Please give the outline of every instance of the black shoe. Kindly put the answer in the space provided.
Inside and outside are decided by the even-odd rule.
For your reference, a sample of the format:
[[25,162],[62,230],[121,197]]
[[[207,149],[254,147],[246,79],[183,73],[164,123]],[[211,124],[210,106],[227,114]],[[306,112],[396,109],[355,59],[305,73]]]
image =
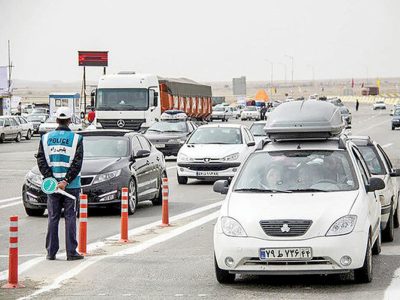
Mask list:
[[75,254],[77,255],[68,256],[67,259],[69,261],[80,260],[84,258],[84,256],[79,254]]
[[55,254],[54,256],[48,255],[46,257],[47,260],[55,260],[56,258]]

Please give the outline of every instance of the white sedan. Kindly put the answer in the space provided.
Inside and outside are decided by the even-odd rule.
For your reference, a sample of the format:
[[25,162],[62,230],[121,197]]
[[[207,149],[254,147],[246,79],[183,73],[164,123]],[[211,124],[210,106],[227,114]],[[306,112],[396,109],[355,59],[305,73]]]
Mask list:
[[241,114],[241,120],[255,120],[257,121],[261,119],[260,110],[259,112],[255,106],[248,106],[244,108]]
[[[46,133],[54,130],[58,127],[58,123],[56,121],[56,117],[52,116],[39,126],[39,134],[42,135]],[[83,127],[80,119],[74,115],[73,115],[71,119],[71,124],[70,122],[69,128],[74,132],[83,130]]]
[[236,173],[240,165],[250,153],[254,151],[255,147],[254,137],[245,126],[237,124],[212,124],[200,126],[196,130],[181,148],[177,157],[177,176],[179,185],[188,183],[188,178],[192,178],[204,180],[214,180],[224,178],[232,178]]
[[382,109],[386,109],[386,105],[384,101],[382,100],[377,100],[373,105],[373,110]]

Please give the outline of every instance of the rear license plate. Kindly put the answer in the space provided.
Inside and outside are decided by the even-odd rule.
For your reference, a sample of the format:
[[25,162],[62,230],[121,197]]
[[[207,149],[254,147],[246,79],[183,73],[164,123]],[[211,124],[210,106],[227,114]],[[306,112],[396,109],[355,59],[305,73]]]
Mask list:
[[155,147],[158,148],[165,148],[165,144],[155,144]]
[[264,248],[260,249],[259,256],[260,256],[260,260],[307,260],[312,259],[312,249],[309,247],[305,247],[301,248]]
[[219,175],[218,172],[214,171],[197,171],[196,174],[198,176],[217,176]]

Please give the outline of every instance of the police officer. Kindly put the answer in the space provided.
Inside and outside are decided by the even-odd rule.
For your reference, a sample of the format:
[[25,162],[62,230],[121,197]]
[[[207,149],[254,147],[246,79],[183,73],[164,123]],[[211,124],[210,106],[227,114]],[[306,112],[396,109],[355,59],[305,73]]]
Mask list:
[[[79,199],[80,189],[80,175],[83,158],[83,149],[82,136],[74,133],[68,128],[71,121],[72,113],[68,108],[62,107],[56,111],[56,117],[58,125],[57,129],[42,136],[37,156],[37,161],[39,169],[44,178],[53,177],[58,181],[58,188],[63,190]],[[48,195],[47,203],[48,215],[48,228],[46,240],[47,256],[47,260],[55,260],[56,254],[59,249],[58,227],[62,209],[64,209],[65,224],[66,230],[66,244],[67,260],[73,260],[84,259],[76,250],[77,246],[76,233],[76,201],[58,193]]]

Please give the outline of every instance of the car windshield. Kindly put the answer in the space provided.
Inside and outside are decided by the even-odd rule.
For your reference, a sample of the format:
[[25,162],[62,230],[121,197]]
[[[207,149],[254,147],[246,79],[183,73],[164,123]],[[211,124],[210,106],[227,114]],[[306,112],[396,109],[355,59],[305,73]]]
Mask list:
[[359,149],[372,175],[384,175],[385,171],[383,163],[379,157],[377,151],[374,146],[358,146]]
[[264,129],[265,125],[265,123],[253,123],[251,127],[250,126],[250,131],[253,135],[254,136],[266,136],[266,133]]
[[32,110],[32,114],[45,114],[47,113],[47,109],[43,108],[36,108]]
[[189,139],[188,144],[242,144],[242,139],[241,132],[240,128],[224,127],[199,127],[193,134]]
[[123,88],[118,89],[98,89],[97,95],[96,110],[101,111],[122,111],[143,110],[147,110],[149,106],[148,95],[148,90],[143,88],[135,88],[131,89]]
[[248,111],[256,111],[257,110],[256,107],[247,107],[243,110]]
[[224,107],[215,107],[214,106],[213,111],[225,111]]
[[128,138],[122,137],[114,137],[92,136],[85,136],[83,139],[84,154],[84,158],[103,157],[110,157],[112,158],[125,157],[129,156],[129,142]]
[[238,177],[234,189],[235,191],[260,192],[320,192],[343,191],[356,190],[358,187],[357,179],[348,154],[342,150],[335,150],[331,151],[323,150],[319,151],[315,150],[290,150],[292,151],[261,152],[251,155],[248,159]]
[[46,116],[42,115],[34,115],[36,116],[29,115],[31,116],[27,116],[27,120],[30,121],[34,121],[32,122],[36,121],[41,122],[46,120]]
[[157,122],[152,125],[148,130],[148,131],[152,132],[187,132],[187,127],[186,122],[176,122],[160,121],[162,122]]

